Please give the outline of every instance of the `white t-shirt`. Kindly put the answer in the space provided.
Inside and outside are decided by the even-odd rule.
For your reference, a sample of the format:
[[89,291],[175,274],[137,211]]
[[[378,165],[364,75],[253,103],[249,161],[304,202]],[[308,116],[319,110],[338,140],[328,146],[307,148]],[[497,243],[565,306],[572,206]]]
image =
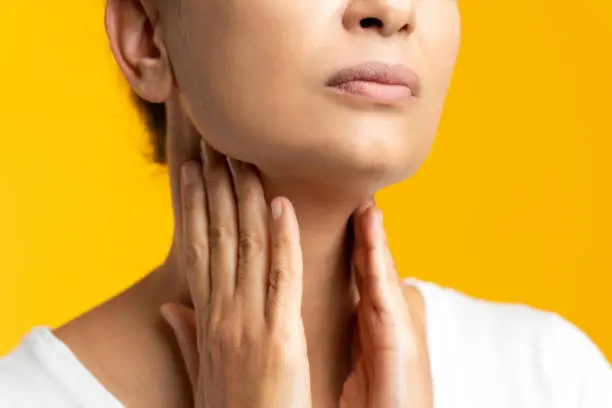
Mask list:
[[[577,328],[557,315],[535,310],[526,306],[489,302],[472,298],[450,289],[442,288],[431,283],[409,280],[422,292],[425,302],[429,347],[433,375],[435,408],[612,408],[612,368],[597,347]],[[46,328],[35,328],[26,336],[18,347],[0,361],[0,408],[70,408],[75,407],[123,408],[122,404],[106,390],[78,360],[72,352]]]

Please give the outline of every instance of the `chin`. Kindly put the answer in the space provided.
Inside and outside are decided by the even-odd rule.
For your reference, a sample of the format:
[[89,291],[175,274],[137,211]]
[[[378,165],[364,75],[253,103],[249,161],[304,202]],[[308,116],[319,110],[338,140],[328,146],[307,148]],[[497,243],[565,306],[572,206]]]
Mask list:
[[411,176],[421,165],[430,149],[430,144],[424,139],[407,131],[400,132],[395,129],[385,129],[378,126],[378,130],[351,132],[351,137],[343,142],[338,142],[337,151],[342,151],[343,160],[338,160],[339,164],[355,174],[387,185],[396,183]]
[[379,157],[363,162],[355,160],[353,163],[353,170],[354,174],[367,181],[368,185],[376,191],[388,186],[398,183],[412,176],[420,166],[420,159],[418,162],[410,155],[404,156],[384,159]]
[[316,148],[294,155],[292,160],[284,161],[282,165],[268,161],[266,167],[273,172],[286,179],[303,180],[318,185],[322,188],[352,195],[362,193],[370,195],[383,188],[400,182],[410,177],[419,167],[423,160],[418,152],[405,148],[387,149],[380,146],[368,149],[356,143],[351,144],[328,144],[326,149]]

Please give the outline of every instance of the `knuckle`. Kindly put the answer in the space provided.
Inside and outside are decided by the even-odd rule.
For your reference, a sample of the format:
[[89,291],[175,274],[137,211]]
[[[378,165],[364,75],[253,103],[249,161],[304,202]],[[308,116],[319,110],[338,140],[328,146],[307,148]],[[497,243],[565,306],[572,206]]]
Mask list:
[[271,280],[274,280],[275,286],[279,287],[288,283],[291,279],[291,274],[287,263],[284,262],[273,265],[271,269]]
[[239,257],[246,259],[263,253],[263,241],[262,237],[257,234],[245,232],[242,232],[239,241]]
[[272,267],[270,274],[269,281],[270,288],[275,292],[273,293],[278,293],[280,287],[284,284],[287,279],[285,269],[282,265],[276,265]]
[[269,278],[269,285],[271,296],[269,297],[270,305],[275,308],[279,308],[283,306],[283,288],[288,285],[291,278],[284,266],[273,266]]
[[207,256],[208,249],[205,243],[199,242],[192,242],[186,245],[185,254],[185,265],[188,271],[193,271],[201,262]]
[[290,246],[291,242],[291,240],[289,236],[282,234],[274,238],[273,243],[273,247],[275,251],[281,251],[286,250],[286,248]]
[[210,226],[209,232],[209,236],[210,244],[211,249],[218,249],[223,243],[228,241],[231,237],[230,229],[225,226],[219,224],[215,224]]

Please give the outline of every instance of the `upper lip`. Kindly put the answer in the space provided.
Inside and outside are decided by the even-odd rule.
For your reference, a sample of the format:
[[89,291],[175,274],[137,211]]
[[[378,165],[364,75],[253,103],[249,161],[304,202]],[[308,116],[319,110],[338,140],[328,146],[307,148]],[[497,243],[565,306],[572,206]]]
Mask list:
[[413,96],[418,96],[420,92],[421,84],[419,76],[412,70],[406,66],[401,64],[389,64],[376,61],[372,61],[339,70],[329,79],[326,85],[332,87],[338,86],[344,83],[354,81],[361,81],[374,82],[387,85],[402,85],[410,88]]

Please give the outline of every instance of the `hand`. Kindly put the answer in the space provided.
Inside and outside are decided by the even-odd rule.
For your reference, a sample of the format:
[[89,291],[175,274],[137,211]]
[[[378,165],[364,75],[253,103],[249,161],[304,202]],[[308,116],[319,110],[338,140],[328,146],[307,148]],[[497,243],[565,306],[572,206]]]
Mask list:
[[262,187],[255,169],[248,164],[228,159],[204,144],[204,171],[196,161],[184,164],[181,184],[183,231],[182,246],[187,277],[195,310],[176,304],[166,304],[160,310],[174,331],[194,392],[195,408],[311,408],[309,367],[301,311],[302,287],[302,259],[297,220],[291,203],[285,198],[275,198],[271,204],[271,215],[269,219]]
[[416,311],[411,309],[404,296],[400,281],[395,269],[382,224],[382,213],[372,204],[367,204],[358,209],[352,218],[355,231],[355,247],[353,253],[353,267],[360,297],[357,309],[357,325],[353,347],[354,352],[353,369],[344,385],[339,408],[433,408],[433,396],[424,326],[420,324]]

